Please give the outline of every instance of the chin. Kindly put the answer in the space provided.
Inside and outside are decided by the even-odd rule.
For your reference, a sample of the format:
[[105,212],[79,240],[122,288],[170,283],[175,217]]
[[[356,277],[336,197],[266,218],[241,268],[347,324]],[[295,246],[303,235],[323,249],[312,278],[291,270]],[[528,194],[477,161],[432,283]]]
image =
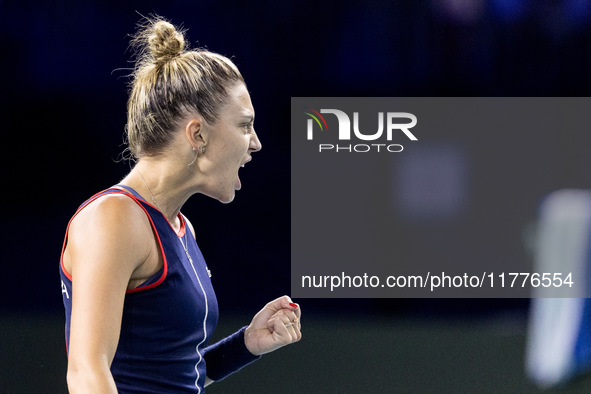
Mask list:
[[235,196],[235,192],[233,190],[229,195],[214,197],[215,198],[220,202],[224,204],[226,204],[230,203],[234,200]]
[[230,197],[232,198],[226,199],[220,199],[219,201],[224,204],[228,204],[232,202],[234,200],[234,196]]
[[201,191],[201,193],[220,202],[224,204],[227,204],[233,201],[235,197],[236,192],[233,188],[231,189],[228,188],[228,190],[207,190]]

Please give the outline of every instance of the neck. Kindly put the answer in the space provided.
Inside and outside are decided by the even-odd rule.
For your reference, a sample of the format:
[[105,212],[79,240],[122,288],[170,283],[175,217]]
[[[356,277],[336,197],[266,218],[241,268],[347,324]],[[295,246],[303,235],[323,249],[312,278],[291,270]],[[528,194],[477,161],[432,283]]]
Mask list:
[[174,165],[161,160],[154,160],[147,158],[141,158],[132,170],[121,182],[123,184],[132,188],[138,192],[144,199],[152,204],[162,212],[172,226],[178,230],[180,223],[178,219],[178,215],[182,207],[188,198],[195,192],[194,187],[191,187],[187,171],[183,171],[173,167]]

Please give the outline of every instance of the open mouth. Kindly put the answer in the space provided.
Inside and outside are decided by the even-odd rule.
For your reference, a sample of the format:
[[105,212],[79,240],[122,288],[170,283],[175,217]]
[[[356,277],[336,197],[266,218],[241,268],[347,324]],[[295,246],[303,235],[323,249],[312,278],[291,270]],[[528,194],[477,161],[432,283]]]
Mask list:
[[[241,188],[241,181],[239,177],[238,172],[236,177],[235,184],[235,190],[240,190]],[[246,164],[252,160],[252,158],[248,158],[247,160],[240,165],[240,168],[244,168]]]

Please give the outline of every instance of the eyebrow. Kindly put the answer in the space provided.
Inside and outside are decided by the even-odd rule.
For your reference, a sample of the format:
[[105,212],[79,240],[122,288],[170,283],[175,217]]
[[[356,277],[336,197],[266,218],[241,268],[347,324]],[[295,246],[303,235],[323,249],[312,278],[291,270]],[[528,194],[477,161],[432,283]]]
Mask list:
[[242,116],[240,117],[245,118],[249,119],[250,122],[254,122],[254,115],[253,115],[249,113],[247,114],[240,115]]

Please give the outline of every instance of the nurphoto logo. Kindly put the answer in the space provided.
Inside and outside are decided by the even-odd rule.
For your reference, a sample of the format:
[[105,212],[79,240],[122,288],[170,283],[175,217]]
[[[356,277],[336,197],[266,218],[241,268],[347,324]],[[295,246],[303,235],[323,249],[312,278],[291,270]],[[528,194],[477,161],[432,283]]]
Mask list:
[[[314,141],[315,129],[320,132],[323,142],[318,144],[319,152],[336,152],[363,153],[372,151],[379,152],[389,152],[394,153],[403,151],[403,145],[392,142],[394,135],[402,135],[412,141],[418,141],[417,137],[409,130],[417,125],[417,118],[414,114],[405,112],[377,112],[377,132],[360,131],[359,112],[352,112],[353,123],[346,112],[336,109],[320,109],[319,111],[309,108],[303,113],[308,116],[307,123],[307,140]],[[336,134],[333,128],[329,131],[328,123],[322,114],[333,114],[336,118],[332,117],[331,124],[335,119],[338,123],[338,130]],[[328,140],[333,142],[352,141],[362,141],[367,142],[358,144],[330,143],[324,143]]]

